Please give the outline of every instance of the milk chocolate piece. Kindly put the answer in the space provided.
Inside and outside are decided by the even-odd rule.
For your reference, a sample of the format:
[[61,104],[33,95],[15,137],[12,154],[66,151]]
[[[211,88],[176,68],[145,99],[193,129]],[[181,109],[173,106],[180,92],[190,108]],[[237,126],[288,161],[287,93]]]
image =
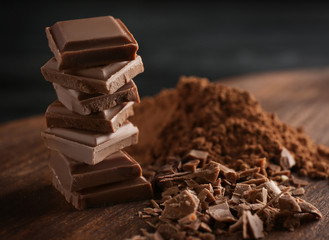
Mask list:
[[71,159],[57,151],[51,151],[51,157],[49,161],[49,165],[59,179],[62,185],[66,190],[73,191],[77,191],[83,189],[97,186],[110,183],[119,182],[135,178],[140,177],[142,171],[140,165],[130,156],[126,152],[119,151],[107,157],[101,162],[95,165],[88,165]]
[[293,167],[296,163],[293,157],[290,153],[286,148],[282,148],[280,155],[280,166],[284,169],[289,169]]
[[192,192],[188,190],[184,190],[179,194],[163,203],[165,207],[162,213],[162,217],[165,218],[177,220],[184,217],[189,214],[194,213],[195,213],[200,202],[196,195]]
[[137,88],[134,82],[132,80],[112,94],[105,94],[107,95],[99,94],[89,94],[81,92],[76,90],[65,88],[56,83],[53,83],[58,99],[65,107],[72,111],[82,115],[86,115],[96,112],[111,108],[124,102],[132,101],[139,102],[140,100]]
[[225,201],[225,202],[211,206],[209,207],[208,212],[210,216],[214,219],[219,222],[236,222],[236,220],[230,211],[227,201]]
[[59,69],[74,68],[82,68],[108,64],[115,62],[131,60],[135,59],[138,48],[138,45],[132,34],[131,34],[121,20],[113,18],[112,16],[106,16],[102,17],[98,17],[63,21],[56,22],[53,26],[46,28],[46,33],[48,40],[49,46],[57,61]]
[[64,128],[49,128],[41,133],[46,146],[50,149],[58,151],[71,158],[77,161],[86,163],[92,165],[94,165],[104,160],[108,156],[126,147],[138,143],[138,129],[130,123],[128,123],[119,128],[115,133],[104,134],[88,131]]
[[192,160],[196,159],[200,160],[200,167],[203,167],[206,162],[207,159],[209,154],[208,152],[199,150],[197,150],[193,149],[189,151],[184,158],[184,160]]
[[65,196],[66,200],[72,204],[76,208],[81,210],[82,209],[94,207],[100,207],[119,203],[144,200],[151,198],[153,194],[151,185],[145,178],[141,177],[121,182],[108,184],[72,192],[64,188],[59,179],[53,171],[52,173],[52,181],[55,188]]
[[45,65],[41,67],[41,71],[44,77],[47,81],[54,82],[64,87],[92,94],[96,93],[111,94],[115,92],[121,87],[127,83],[137,75],[144,71],[143,63],[141,57],[137,56],[135,60],[129,61],[118,62],[106,65],[88,68],[80,69],[58,70],[57,67],[57,63],[55,58],[50,59]]
[[62,104],[58,101],[54,101],[48,108],[45,115],[46,121],[48,127],[63,128],[72,128],[92,131],[105,133],[114,132],[127,120],[127,118],[133,115],[133,106],[134,102],[123,103],[112,108],[104,110],[103,111],[84,116],[82,116],[69,110]]

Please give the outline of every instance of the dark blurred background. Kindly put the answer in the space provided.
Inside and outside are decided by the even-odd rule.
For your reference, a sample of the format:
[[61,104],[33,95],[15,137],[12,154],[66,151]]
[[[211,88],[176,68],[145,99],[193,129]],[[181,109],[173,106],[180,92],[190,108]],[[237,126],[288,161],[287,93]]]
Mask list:
[[43,3],[19,2],[12,1],[1,5],[1,15],[0,110],[0,123],[28,116],[44,113],[47,107],[56,97],[51,85],[42,78],[40,67],[53,55],[48,47],[44,29],[57,21],[97,16],[110,15],[121,19],[136,38],[140,47],[139,54],[143,59],[146,71],[135,79],[141,96],[154,95],[163,88],[174,87],[180,75],[194,75],[207,77],[211,80],[248,73],[288,69],[320,67],[329,65],[329,3],[318,3],[314,2],[293,4],[287,3],[237,3],[229,1],[222,3],[209,1],[173,2],[152,3],[141,1],[91,1],[43,1]]

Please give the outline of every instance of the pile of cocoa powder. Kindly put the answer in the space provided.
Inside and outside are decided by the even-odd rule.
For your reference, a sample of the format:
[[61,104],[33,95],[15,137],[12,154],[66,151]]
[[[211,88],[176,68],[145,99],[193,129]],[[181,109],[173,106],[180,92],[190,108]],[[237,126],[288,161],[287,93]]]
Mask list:
[[324,146],[317,146],[300,128],[296,129],[279,121],[275,115],[264,112],[257,101],[250,93],[210,82],[206,79],[191,77],[182,77],[175,89],[165,90],[156,96],[145,98],[135,109],[135,116],[130,120],[140,128],[140,143],[128,150],[143,166],[143,175],[152,182],[156,195],[150,202],[151,206],[138,213],[153,230],[141,229],[142,234],[131,238],[135,240],[158,239],[214,239],[219,235],[242,233],[243,238],[262,238],[273,229],[282,228],[292,231],[304,222],[322,218],[320,211],[313,205],[300,198],[305,192],[303,187],[309,183],[293,176],[290,171],[297,171],[298,175],[314,178],[328,178],[329,149]]
[[140,130],[139,144],[130,151],[141,163],[153,163],[169,156],[184,156],[190,149],[206,150],[209,154],[209,159],[224,164],[236,170],[241,170],[255,166],[255,160],[264,157],[270,162],[278,163],[281,147],[287,148],[297,161],[293,169],[297,171],[299,175],[314,178],[329,178],[329,148],[322,145],[316,145],[308,135],[304,133],[302,128],[295,128],[281,122],[275,114],[265,112],[255,98],[248,92],[209,82],[206,78],[182,77],[175,89],[165,90],[154,97],[146,97],[135,108],[135,115],[131,120]]

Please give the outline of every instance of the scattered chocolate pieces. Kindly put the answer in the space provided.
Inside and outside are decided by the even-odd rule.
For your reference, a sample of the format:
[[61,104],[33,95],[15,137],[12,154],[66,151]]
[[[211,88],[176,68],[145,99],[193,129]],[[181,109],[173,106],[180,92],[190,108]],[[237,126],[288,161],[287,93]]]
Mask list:
[[[211,83],[206,79],[182,77],[176,89],[164,91],[154,98],[149,98],[134,109],[137,115],[132,120],[139,128],[149,134],[141,136],[141,145],[135,149],[140,159],[148,163],[148,168],[155,172],[153,182],[162,197],[156,200],[163,212],[154,217],[156,229],[152,239],[178,239],[184,235],[184,239],[216,239],[219,235],[240,231],[243,238],[263,238],[265,234],[275,228],[294,229],[304,222],[323,217],[318,209],[295,196],[304,192],[300,188],[308,183],[295,178],[290,172],[297,170],[299,175],[314,177],[328,177],[328,168],[329,150],[325,147],[318,148],[302,130],[293,128],[279,121],[274,114],[265,113],[253,96],[246,92]],[[182,159],[182,167],[168,167],[167,156]],[[193,199],[193,208],[187,210],[185,199]],[[157,229],[167,227],[172,234]],[[194,197],[180,195],[187,191]],[[202,151],[205,159],[195,152]],[[182,235],[176,235],[179,231]],[[148,150],[143,149],[146,145]]]
[[[313,205],[293,196],[303,193],[302,188],[288,187],[262,174],[261,167],[256,167],[236,172],[222,164],[211,161],[205,163],[203,167],[193,164],[193,171],[188,167],[176,168],[175,172],[163,170],[168,166],[168,161],[163,165],[157,168],[154,182],[160,186],[161,199],[156,201],[152,199],[150,208],[145,208],[140,217],[157,219],[154,225],[155,233],[142,232],[147,239],[215,239],[217,235],[242,231],[243,238],[259,239],[264,237],[264,232],[269,231],[275,226],[280,226],[291,231],[300,225],[302,221],[308,221],[321,218],[321,213]],[[275,171],[271,168],[262,168],[267,170],[266,175],[270,177],[280,172],[291,181],[290,172],[282,171],[280,167]],[[258,184],[254,184],[253,180],[263,180]],[[195,161],[190,159],[186,164]],[[232,182],[232,176],[236,176]],[[162,184],[168,182],[172,184]]]

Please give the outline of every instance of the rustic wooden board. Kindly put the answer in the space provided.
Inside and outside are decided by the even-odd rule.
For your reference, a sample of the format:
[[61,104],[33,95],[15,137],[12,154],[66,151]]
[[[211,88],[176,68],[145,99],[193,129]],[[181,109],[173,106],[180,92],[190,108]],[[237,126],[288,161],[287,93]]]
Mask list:
[[[42,115],[5,124],[0,126],[0,217],[0,239],[123,239],[139,233],[139,228],[148,226],[136,214],[147,205],[147,201],[115,205],[115,206],[77,211],[51,186],[47,164],[47,151],[40,138],[40,132],[44,125],[44,120]],[[313,70],[270,73],[238,77],[233,79],[223,79],[222,83],[252,91],[266,110],[277,112],[280,119],[296,126],[304,126],[307,133],[311,135],[316,142],[329,145],[329,69],[317,69]],[[305,198],[321,210],[324,218],[320,221],[312,222],[299,228],[293,233],[283,231],[270,233],[266,239],[329,239],[329,190],[328,181],[313,181],[306,189]],[[227,239],[238,239],[241,235],[240,234],[223,238]]]

